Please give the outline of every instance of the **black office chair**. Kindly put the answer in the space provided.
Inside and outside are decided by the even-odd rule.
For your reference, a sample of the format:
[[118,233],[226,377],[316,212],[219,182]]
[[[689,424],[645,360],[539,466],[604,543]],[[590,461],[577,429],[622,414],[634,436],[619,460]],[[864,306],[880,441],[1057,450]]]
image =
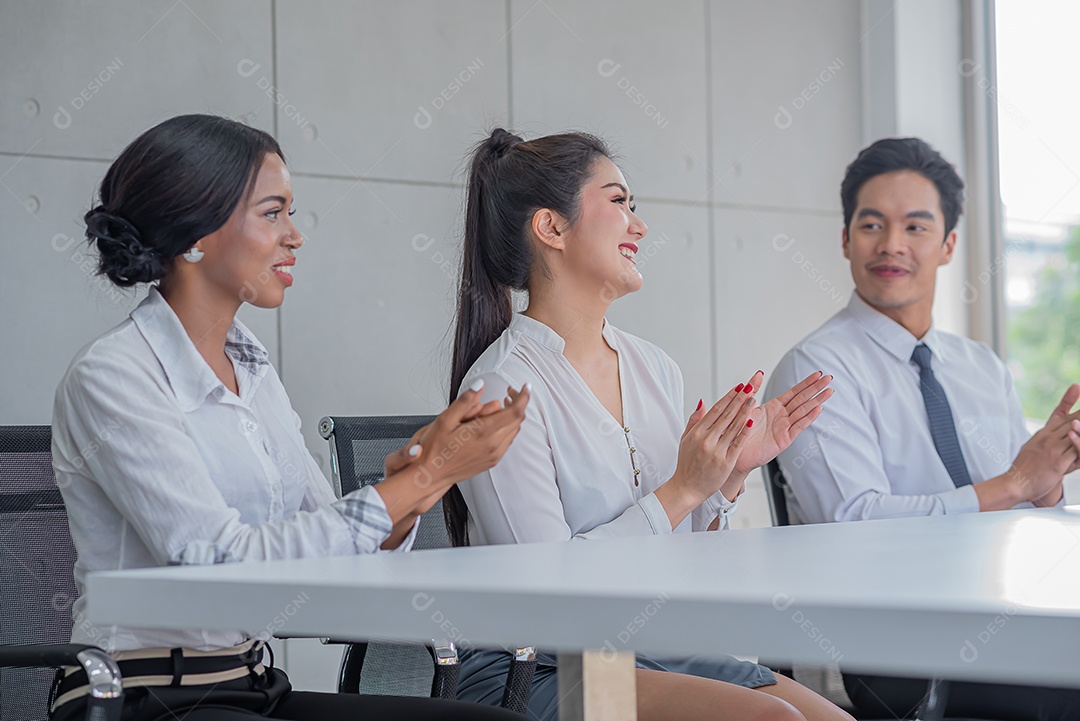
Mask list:
[[44,721],[48,716],[50,692],[56,669],[63,666],[83,666],[92,682],[85,719],[118,721],[124,696],[120,671],[111,657],[96,646],[69,643],[73,624],[71,606],[77,595],[72,573],[76,554],[70,535],[66,513],[54,475],[51,456],[51,431],[49,426],[1,426],[0,431],[0,631],[0,721]]
[[[455,698],[460,669],[456,647],[451,640],[435,640],[428,646],[380,642],[350,643],[344,653],[339,680],[339,692],[441,697]],[[369,417],[327,416],[320,421],[319,432],[329,443],[334,490],[339,496],[383,480],[385,457],[406,445],[416,431],[434,420],[434,416],[381,416]],[[503,707],[521,714],[525,713],[536,665],[535,647],[525,646],[514,649],[502,702]],[[422,516],[413,548],[417,550],[451,547],[451,543],[446,529],[441,500]],[[363,673],[365,665],[377,669],[374,673]]]
[[782,473],[777,460],[773,459],[766,467],[765,480],[772,522],[772,526],[790,526],[790,517],[787,504],[786,489],[787,482]]
[[[781,470],[778,460],[774,459],[766,467],[765,478],[773,526],[783,526],[792,525],[787,502],[787,490],[789,485]],[[950,681],[939,679],[930,679],[926,692],[914,718],[920,721],[940,721],[945,718],[944,713],[947,702]],[[951,721],[978,721],[978,720],[947,717]]]

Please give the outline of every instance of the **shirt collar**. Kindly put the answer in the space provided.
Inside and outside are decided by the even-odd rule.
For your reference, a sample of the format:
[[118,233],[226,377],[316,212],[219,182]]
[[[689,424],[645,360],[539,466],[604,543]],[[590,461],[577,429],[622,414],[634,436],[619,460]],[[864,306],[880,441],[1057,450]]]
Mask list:
[[[563,353],[565,346],[565,340],[546,324],[520,313],[514,313],[509,328],[512,331],[520,333],[540,343],[554,352]],[[617,350],[615,329],[605,318],[602,333],[604,338],[610,347]]]
[[[191,412],[200,406],[211,392],[218,388],[225,389],[223,384],[199,353],[177,316],[155,286],[151,287],[148,296],[131,312],[131,317],[160,363],[184,412]],[[234,319],[227,334],[225,351],[236,362],[238,371],[242,370],[257,378],[261,377],[269,367],[268,354],[262,345],[241,322]]]
[[924,342],[939,360],[945,361],[945,352],[939,331],[933,325],[923,337],[918,339],[900,324],[871,306],[853,290],[847,309],[850,315],[869,336],[888,352],[900,361],[910,362],[916,345]]

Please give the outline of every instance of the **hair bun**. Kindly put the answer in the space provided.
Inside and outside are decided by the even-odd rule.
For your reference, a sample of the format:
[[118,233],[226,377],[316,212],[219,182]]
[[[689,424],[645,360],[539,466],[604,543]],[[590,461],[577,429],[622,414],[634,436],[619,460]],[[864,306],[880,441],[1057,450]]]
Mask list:
[[508,131],[502,128],[496,128],[491,134],[488,140],[489,147],[494,157],[500,158],[513,147],[519,143],[523,142],[523,138]]
[[99,205],[84,216],[87,240],[97,245],[99,256],[99,273],[106,275],[117,285],[126,287],[159,279],[165,275],[165,264],[157,251],[142,244],[138,230],[130,222]]

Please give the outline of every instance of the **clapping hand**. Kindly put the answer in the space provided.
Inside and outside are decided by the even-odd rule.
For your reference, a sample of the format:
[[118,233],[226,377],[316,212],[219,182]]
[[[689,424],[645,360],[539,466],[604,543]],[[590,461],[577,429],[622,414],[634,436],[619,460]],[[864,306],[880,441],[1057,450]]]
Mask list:
[[[384,479],[404,469],[421,458],[424,450],[424,442],[433,423],[419,428],[404,446],[386,457],[384,463]],[[492,414],[501,410],[512,402],[511,393],[516,398],[518,394],[508,387],[508,395],[504,401],[493,400],[481,405],[479,401],[480,394],[475,395],[461,422],[466,423]]]
[[[768,463],[790,446],[797,435],[811,425],[821,415],[823,403],[835,392],[828,386],[834,378],[819,371],[813,373],[791,388],[756,409],[752,416],[754,424],[736,463],[735,472],[744,474]],[[752,392],[760,388],[764,377],[763,371],[758,370],[748,383]]]

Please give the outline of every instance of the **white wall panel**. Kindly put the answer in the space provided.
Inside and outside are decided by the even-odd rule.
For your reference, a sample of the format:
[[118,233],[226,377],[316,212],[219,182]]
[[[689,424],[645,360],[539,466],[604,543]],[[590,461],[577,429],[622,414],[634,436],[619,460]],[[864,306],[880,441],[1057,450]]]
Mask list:
[[512,0],[512,97],[514,127],[531,137],[576,128],[600,134],[620,153],[620,164],[638,195],[696,201],[706,199],[705,55],[704,6],[699,2],[659,3],[637,0],[626,2],[604,0],[595,2]]
[[338,674],[345,646],[340,644],[323,644],[317,639],[289,639],[272,641],[273,648],[281,651],[282,659],[278,664],[286,669],[293,687],[299,690],[322,692],[336,692]]
[[311,173],[449,182],[461,162],[464,147],[479,138],[486,127],[506,122],[508,107],[505,3],[486,0],[450,3],[433,0],[369,3],[336,0],[316,3],[277,2],[279,117],[279,133],[294,168]]
[[842,255],[840,234],[842,222],[839,216],[831,216],[740,210],[718,210],[715,215],[716,260],[715,275],[720,297],[716,317],[717,389],[722,392],[747,379],[759,368],[769,375],[786,351],[847,304],[853,287],[849,265]]
[[[922,137],[939,151],[963,176],[966,163],[964,130],[965,126],[961,66],[963,56],[960,39],[962,22],[960,4],[935,2],[931,0],[913,0],[905,3],[896,9],[897,56],[897,126],[900,134]],[[934,306],[934,324],[947,331],[967,335],[969,328],[970,289],[963,284],[969,275],[968,258],[971,244],[989,242],[984,238],[969,237],[965,222],[958,226],[959,238],[951,265],[939,270]],[[993,270],[995,260],[971,274]]]
[[244,60],[270,67],[270,4],[256,0],[236,0],[225,4],[211,0],[152,0],[124,4],[47,1],[28,3],[6,3],[0,25],[0,67],[0,151],[111,159],[139,132],[172,115],[204,111],[244,119],[265,130],[272,129],[272,102],[257,84],[258,74],[246,78],[238,70]]
[[730,529],[757,528],[768,527],[772,525],[765,485],[762,470],[758,470],[751,473],[746,480],[745,491],[740,497],[737,511],[733,517],[729,517]]
[[[0,211],[7,220],[5,231],[8,241],[4,244],[9,270],[0,283],[0,307],[7,309],[6,342],[0,344],[0,424],[50,423],[54,390],[77,350],[125,318],[145,295],[145,288],[137,291],[117,288],[97,273],[97,253],[86,244],[82,217],[95,199],[96,189],[108,166],[105,162],[0,156]],[[277,354],[276,311],[244,308],[239,316],[266,346],[275,362]]]
[[715,187],[713,201],[729,204],[827,210],[839,209],[839,186],[844,169],[860,149],[860,95],[859,4],[854,0],[801,3],[773,0],[750,3],[712,1],[711,12],[714,176],[709,181]]
[[[725,392],[760,369],[766,373],[766,382],[782,356],[795,344],[846,305],[853,287],[849,266],[841,251],[842,216],[742,209],[717,209],[714,214],[715,276],[717,291],[715,339],[717,395]],[[761,471],[750,474],[736,515],[731,521],[732,529],[771,526],[767,496]],[[761,392],[759,402],[769,400]]]
[[324,415],[369,415],[437,412],[445,407],[449,367],[450,325],[453,317],[459,237],[460,191],[456,189],[303,177],[293,178],[298,212],[295,219],[308,241],[298,252],[295,281],[282,308],[283,378],[294,405],[303,420],[308,445],[325,461],[325,442],[317,436],[317,421]]
[[0,214],[6,219],[4,248],[7,270],[0,284],[0,307],[5,308],[4,342],[0,344],[0,424],[49,424],[55,389],[77,350],[123,319],[142,295],[117,289],[96,274],[96,257],[85,243],[81,217],[89,207],[94,188],[108,166],[103,163],[1,156]]
[[686,412],[692,410],[699,398],[711,398],[714,393],[711,356],[712,350],[709,233],[707,208],[649,202],[639,208],[639,213],[649,226],[649,232],[639,247],[638,262],[644,281],[642,290],[615,301],[608,316],[612,324],[658,345],[678,363],[684,375]]

